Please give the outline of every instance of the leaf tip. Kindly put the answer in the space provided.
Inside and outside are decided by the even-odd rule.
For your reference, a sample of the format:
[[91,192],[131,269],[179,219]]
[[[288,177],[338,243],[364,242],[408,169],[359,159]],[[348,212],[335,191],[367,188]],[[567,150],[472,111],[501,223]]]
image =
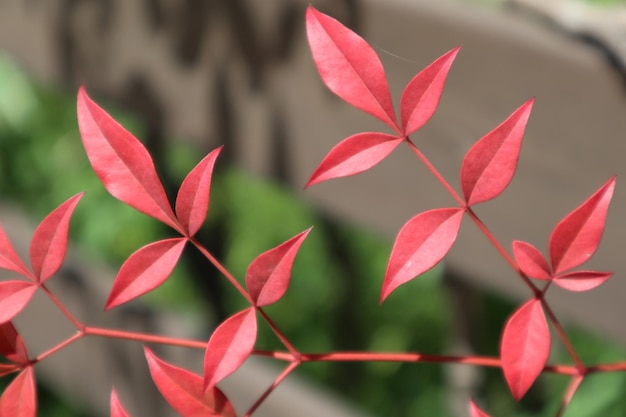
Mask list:
[[489,415],[480,408],[473,399],[470,399],[469,409],[470,413],[470,417],[489,417]]
[[318,182],[314,180],[313,175],[312,175],[306,183],[303,188],[304,189],[306,190],[307,189],[313,185],[317,183]]
[[385,301],[388,296],[390,292],[389,290],[383,289],[381,292],[380,300],[379,301],[379,305],[382,305],[384,301]]
[[534,105],[536,98],[537,97],[533,96],[525,102],[522,106],[522,108],[527,109],[530,111]]
[[[79,108],[82,106],[86,105],[86,103],[92,101],[87,92],[86,88],[84,84],[81,84],[81,85],[78,90],[77,97],[77,104]],[[80,110],[78,113],[79,113],[80,116]]]
[[450,50],[447,54],[451,59],[455,59],[462,47],[459,45]]

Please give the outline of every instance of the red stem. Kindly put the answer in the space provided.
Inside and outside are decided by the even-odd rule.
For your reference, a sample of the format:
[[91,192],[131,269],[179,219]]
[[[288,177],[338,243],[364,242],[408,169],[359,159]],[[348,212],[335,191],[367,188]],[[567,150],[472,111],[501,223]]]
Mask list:
[[161,336],[150,334],[109,329],[97,327],[86,326],[84,329],[84,334],[90,336],[97,336],[136,341],[144,343],[151,343],[197,349],[206,349],[207,342],[203,342],[194,340],[188,340],[170,337]]
[[66,318],[74,325],[76,329],[80,331],[84,328],[84,324],[74,317],[74,316],[54,294],[43,284],[41,284],[40,287],[45,293],[49,298],[57,307]]
[[[500,359],[496,357],[478,356],[467,356],[433,355],[414,353],[378,352],[361,352],[348,351],[344,352],[318,353],[300,353],[297,359],[301,362],[373,362],[436,363],[448,363],[501,368],[501,363]],[[569,365],[546,365],[543,371],[558,374],[576,376],[580,375],[579,369],[575,366]],[[251,354],[259,356],[263,356],[285,361],[292,362],[296,360],[292,354],[287,352],[269,351],[262,351],[256,350]],[[622,363],[619,369],[616,367],[615,371],[626,371],[626,363]]]
[[261,308],[257,308],[257,310],[266,322],[271,329],[279,339],[281,342],[290,353],[292,355],[297,357],[299,354],[298,350],[293,346],[276,325],[273,321]]
[[271,358],[287,362],[291,362],[295,360],[294,356],[290,352],[274,351],[257,350],[253,350],[251,355],[260,356]]
[[250,408],[244,415],[243,417],[250,417],[256,410],[265,400],[278,386],[288,375],[300,365],[300,362],[296,360],[290,363],[277,377],[273,382],[259,398],[255,402]]
[[495,237],[482,221],[469,206],[465,211],[488,239],[495,248],[516,273],[521,277],[526,284],[533,292],[535,296],[538,296],[541,292],[535,284],[522,272],[517,263]]
[[564,329],[556,317],[554,313],[544,298],[541,298],[541,302],[544,309],[550,320],[553,324],[553,326],[563,343],[570,356],[575,363],[577,368],[578,368],[579,374],[585,374],[587,370],[584,364],[577,353],[571,342],[567,336]]
[[602,364],[598,365],[590,366],[586,368],[586,374],[606,372],[626,372],[626,362],[618,362],[611,364]]
[[242,295],[248,302],[252,306],[255,304],[247,292],[222,264],[195,238],[190,238],[191,241],[200,252],[215,266]]
[[77,333],[55,346],[44,352],[38,355],[35,359],[31,361],[34,364],[44,359],[71,344],[81,338],[85,335],[83,331],[78,331]]
[[563,416],[570,402],[580,385],[584,379],[584,375],[580,375],[572,378],[565,392],[560,406],[555,416],[555,417],[559,417]]
[[412,142],[408,136],[405,141],[409,146],[410,148],[428,169],[444,187],[449,193],[458,203],[462,207],[467,207],[465,202],[448,182],[430,162],[426,157]]

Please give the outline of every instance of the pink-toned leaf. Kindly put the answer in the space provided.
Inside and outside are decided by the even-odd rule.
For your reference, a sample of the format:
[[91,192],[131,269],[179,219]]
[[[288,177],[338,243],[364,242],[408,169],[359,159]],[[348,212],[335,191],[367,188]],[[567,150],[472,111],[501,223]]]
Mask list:
[[493,130],[484,136],[470,148],[463,161],[461,171],[461,184],[466,201],[469,206],[495,198],[505,189],[512,179],[516,169],[525,128],[535,99],[530,99],[515,111],[503,122]]
[[391,153],[403,140],[403,138],[382,133],[374,132],[365,132],[350,136],[339,143],[330,151],[313,173],[305,187],[331,179],[354,175],[362,172],[376,165]]
[[152,158],[142,143],[116,121],[90,98],[82,86],[78,94],[77,106],[78,124],[84,147],[90,162],[95,172],[109,193],[123,202],[143,213],[153,217],[179,231],[180,227],[172,210],[162,184],[156,172]]
[[401,101],[401,116],[404,135],[407,136],[421,128],[433,115],[439,103],[446,79],[451,66],[460,48],[458,46],[440,57],[415,76],[407,85],[402,94]]
[[381,302],[399,286],[434,267],[447,253],[456,239],[460,226],[464,210],[460,208],[445,208],[430,210],[419,214],[408,221],[401,229],[398,234],[392,249],[381,292]]
[[35,417],[37,408],[36,395],[36,389],[32,367],[29,366],[19,374],[14,379],[5,390],[0,399],[0,417]]
[[565,271],[580,265],[589,259],[595,252],[600,242],[604,229],[608,209],[615,186],[615,176],[608,181],[596,192],[559,222],[551,234],[549,241],[549,250],[554,274],[558,275]]
[[21,371],[21,366],[16,364],[10,364],[0,363],[0,377],[6,376],[19,371],[20,369]]
[[469,405],[470,417],[490,417],[487,413],[480,409],[473,399],[472,398]]
[[505,326],[500,347],[502,366],[505,378],[514,398],[520,400],[541,373],[548,359],[550,351],[550,333],[541,303],[538,299],[531,299],[520,307],[508,320]]
[[128,413],[124,408],[118,396],[117,392],[115,388],[113,388],[111,394],[110,401],[110,405],[111,417],[131,417]]
[[248,268],[246,275],[246,283],[249,294],[254,302],[256,306],[265,306],[277,302],[286,292],[290,283],[292,266],[301,245],[311,230],[310,228],[278,246],[263,253],[254,259]]
[[31,280],[33,279],[32,274],[15,251],[8,237],[2,228],[0,226],[0,268],[16,272]]
[[223,147],[219,147],[211,152],[204,158],[198,164],[187,176],[181,185],[176,200],[176,214],[181,225],[189,237],[195,235],[205,221],[208,212],[210,199],[210,191],[212,175],[216,159]]
[[614,274],[610,272],[590,271],[576,271],[557,276],[553,279],[555,284],[563,288],[571,291],[580,292],[590,290],[599,286],[609,279]]
[[236,417],[233,407],[221,390],[215,386],[205,392],[203,388],[203,378],[200,376],[185,369],[174,366],[158,358],[147,346],[144,350],[149,366],[152,378],[162,395],[175,410],[184,417]]
[[551,280],[551,273],[549,265],[539,250],[531,244],[521,241],[513,241],[513,253],[518,264],[523,273],[528,276],[536,279],[547,280]]
[[13,319],[28,303],[37,289],[37,285],[31,282],[15,280],[0,282],[0,323],[4,323]]
[[329,89],[350,104],[378,118],[400,133],[392,103],[388,85],[383,66],[377,54],[365,40],[336,20],[324,14],[309,5],[306,15],[306,27],[308,40],[314,61],[322,79]]
[[25,364],[29,361],[27,350],[22,338],[10,320],[1,324],[0,325],[0,355],[13,362],[20,364]]
[[66,201],[44,218],[36,229],[31,240],[30,251],[31,262],[35,276],[39,282],[44,282],[56,273],[62,264],[67,250],[69,226],[70,220],[76,206],[84,193],[79,193]]
[[251,307],[236,314],[230,317],[221,324],[214,332],[209,340],[205,354],[204,361],[204,385],[205,391],[211,389],[223,379],[237,370],[248,357],[254,347],[256,340],[257,330],[256,313],[255,309]]
[[135,252],[125,261],[116,277],[108,299],[105,308],[107,310],[136,298],[158,287],[169,277],[177,263],[188,239],[184,238],[173,238],[159,241],[146,245]]

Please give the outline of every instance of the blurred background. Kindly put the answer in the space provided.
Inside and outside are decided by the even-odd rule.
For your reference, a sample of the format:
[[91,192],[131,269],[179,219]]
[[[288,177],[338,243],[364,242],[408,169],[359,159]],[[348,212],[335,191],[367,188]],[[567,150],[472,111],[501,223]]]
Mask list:
[[[82,148],[76,126],[75,95],[79,85],[148,146],[171,198],[188,171],[209,151],[224,144],[214,179],[209,217],[198,237],[240,280],[253,257],[314,225],[294,265],[294,277],[286,297],[266,310],[295,345],[307,353],[346,350],[413,351],[425,353],[497,355],[501,326],[517,304],[530,295],[480,234],[467,223],[445,264],[397,290],[381,307],[377,301],[393,238],[402,224],[420,210],[454,204],[426,170],[404,148],[371,172],[302,190],[304,182],[329,149],[351,133],[385,128],[332,96],[319,81],[303,36],[306,0],[5,0],[0,6],[0,220],[24,255],[35,224],[70,195],[87,190],[72,220],[73,253],[52,286],[80,318],[91,324],[101,324],[102,307],[116,270],[134,249],[171,233],[164,226],[110,198],[93,173]],[[493,128],[529,97],[538,96],[516,178],[502,197],[477,211],[507,248],[514,237],[544,248],[553,225],[613,174],[622,172],[626,73],[622,53],[626,38],[626,7],[620,1],[499,1],[319,0],[310,3],[356,30],[371,43],[383,60],[396,102],[407,81],[428,63],[459,44],[463,48],[454,66],[438,114],[416,137],[418,144],[455,187],[461,158],[474,141]],[[320,415],[313,407],[334,404],[328,416],[464,416],[470,395],[495,416],[550,416],[557,408],[568,379],[544,374],[520,403],[513,401],[499,370],[422,364],[322,363],[304,365],[284,385],[308,381],[303,390],[313,405],[280,390],[257,415]],[[91,339],[37,366],[41,417],[107,416],[110,387],[115,383],[134,416],[173,416],[150,382],[139,345]],[[165,286],[108,314],[107,325],[206,340],[218,322],[246,305],[203,257],[190,249]],[[617,271],[607,286],[588,294],[557,293],[552,300],[582,358],[589,364],[624,359],[626,335],[621,322],[624,261],[621,249],[626,227],[617,215],[626,205],[618,186],[604,245],[589,266]],[[608,374],[586,379],[565,416],[622,416],[626,407],[626,375]],[[16,320],[33,355],[71,331],[42,299]],[[252,365],[226,382],[224,388],[241,411],[271,382],[271,364]],[[163,348],[158,353],[199,372],[202,356]],[[257,349],[282,349],[269,330],[262,327]],[[570,362],[560,343],[554,342],[551,362]],[[247,387],[259,374],[262,386]]]

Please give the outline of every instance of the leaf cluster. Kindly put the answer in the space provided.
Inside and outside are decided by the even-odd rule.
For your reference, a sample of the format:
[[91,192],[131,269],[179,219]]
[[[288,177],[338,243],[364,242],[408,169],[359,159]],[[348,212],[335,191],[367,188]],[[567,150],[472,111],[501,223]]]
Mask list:
[[[5,232],[0,227],[0,267],[18,275],[16,279],[0,282],[0,354],[7,359],[0,366],[0,375],[17,374],[0,398],[0,416],[34,417],[37,409],[34,366],[65,346],[87,336],[101,336],[204,350],[203,368],[199,374],[176,366],[156,356],[148,346],[143,350],[153,380],[167,402],[183,416],[235,417],[236,412],[218,384],[238,369],[251,354],[271,358],[286,364],[274,381],[243,416],[250,416],[286,377],[306,362],[384,362],[476,365],[500,369],[513,399],[520,401],[543,372],[568,376],[569,380],[556,415],[563,415],[582,383],[594,373],[626,370],[626,362],[586,365],[544,296],[554,285],[569,291],[588,291],[607,281],[613,273],[583,268],[599,247],[616,181],[612,177],[555,225],[548,241],[546,255],[530,242],[513,241],[510,252],[500,243],[474,211],[475,206],[495,199],[508,187],[516,171],[526,125],[535,99],[524,102],[502,122],[475,142],[462,159],[459,175],[461,194],[436,169],[411,138],[436,112],[448,74],[461,48],[446,52],[407,83],[400,99],[399,113],[394,107],[382,63],[367,41],[330,17],[309,6],[306,13],[307,36],[314,62],[325,85],[344,101],[384,122],[391,132],[361,132],[344,139],[325,156],[308,181],[307,186],[360,173],[375,166],[402,145],[411,150],[450,194],[456,204],[450,207],[437,207],[414,215],[399,230],[390,253],[379,294],[380,304],[418,277],[435,267],[453,247],[463,221],[471,221],[481,230],[532,293],[504,323],[497,356],[455,356],[423,352],[338,351],[309,353],[296,346],[269,315],[266,309],[282,300],[291,284],[294,261],[311,231],[311,227],[254,257],[240,281],[196,238],[209,213],[213,172],[222,147],[210,151],[184,178],[172,205],[149,153],[140,141],[90,98],[83,86],[78,92],[77,109],[79,131],[90,165],[106,190],[118,200],[170,228],[176,236],[157,240],[134,251],[120,267],[104,307],[109,310],[143,296],[166,283],[185,250],[196,249],[242,297],[246,305],[218,325],[206,342],[126,332],[84,324],[45,286],[62,265],[67,250],[70,220],[84,194],[75,194],[46,216],[38,225],[31,240],[28,264],[17,254]],[[77,330],[76,334],[33,359],[11,320],[25,308],[37,290],[47,295]],[[266,325],[283,347],[279,350],[257,350],[259,323]],[[562,344],[573,364],[548,364],[554,338]],[[113,388],[110,401],[112,417],[130,417]],[[467,404],[471,417],[490,416],[471,399]]]

